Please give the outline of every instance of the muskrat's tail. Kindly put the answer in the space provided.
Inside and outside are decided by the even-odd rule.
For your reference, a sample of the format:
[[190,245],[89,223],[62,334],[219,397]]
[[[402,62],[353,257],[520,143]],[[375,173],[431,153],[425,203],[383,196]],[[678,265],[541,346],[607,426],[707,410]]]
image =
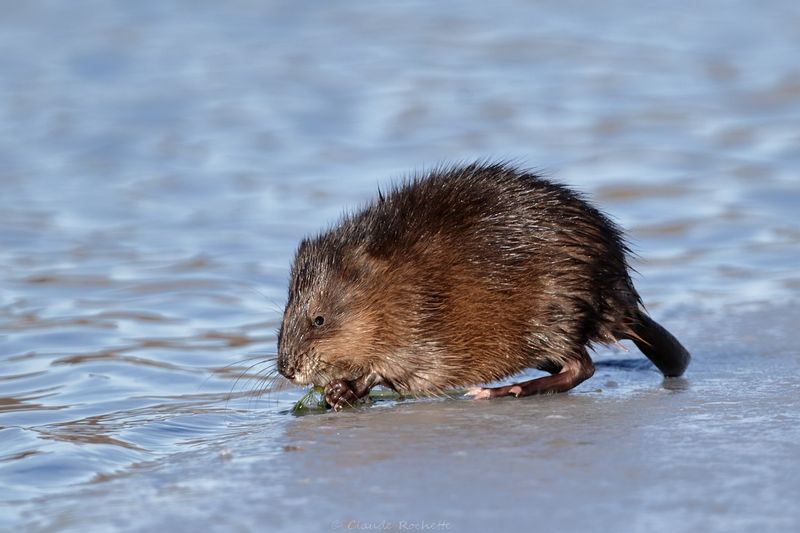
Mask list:
[[648,316],[645,312],[638,310],[634,319],[629,326],[630,332],[626,337],[632,340],[636,345],[655,365],[666,377],[676,377],[682,375],[690,362],[691,355],[672,334]]

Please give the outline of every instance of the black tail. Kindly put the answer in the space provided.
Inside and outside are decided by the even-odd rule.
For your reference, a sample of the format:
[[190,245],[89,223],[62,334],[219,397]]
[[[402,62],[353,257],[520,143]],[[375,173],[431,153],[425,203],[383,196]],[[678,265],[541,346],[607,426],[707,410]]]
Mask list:
[[629,337],[636,345],[655,365],[666,377],[676,377],[682,375],[690,362],[691,357],[689,353],[673,335],[643,312],[639,312],[637,319],[632,325],[631,330],[633,334]]

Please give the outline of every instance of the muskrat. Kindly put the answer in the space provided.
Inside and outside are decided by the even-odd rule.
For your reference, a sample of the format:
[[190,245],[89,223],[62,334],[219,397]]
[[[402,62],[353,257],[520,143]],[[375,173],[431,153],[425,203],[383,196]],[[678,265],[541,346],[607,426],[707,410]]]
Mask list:
[[[278,336],[278,372],[295,383],[325,386],[325,402],[336,410],[366,395],[373,386],[382,385],[404,394],[438,394],[449,388],[478,385],[468,393],[478,398],[566,392],[592,376],[595,370],[587,349],[592,343],[613,343],[630,338],[666,377],[681,376],[691,357],[677,339],[647,315],[629,276],[628,249],[619,228],[573,190],[505,164],[475,164],[438,169],[395,186],[359,211],[345,216],[336,226],[300,243],[293,262],[287,303]],[[510,377],[530,367],[552,374],[507,386],[484,388],[479,385]]]

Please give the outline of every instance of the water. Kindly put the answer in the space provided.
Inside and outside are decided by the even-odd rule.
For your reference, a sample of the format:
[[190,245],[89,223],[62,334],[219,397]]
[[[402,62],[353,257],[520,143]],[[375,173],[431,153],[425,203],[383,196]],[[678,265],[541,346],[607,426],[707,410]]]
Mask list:
[[[0,529],[37,531],[272,530],[424,530],[481,531],[493,528],[575,531],[788,531],[800,528],[800,354],[792,335],[799,329],[800,161],[800,9],[795,2],[673,2],[656,6],[633,2],[457,3],[270,3],[29,2],[4,5],[0,29]],[[374,194],[377,186],[440,163],[490,157],[535,167],[587,193],[628,229],[638,255],[636,282],[653,315],[681,338],[695,357],[685,379],[665,382],[638,353],[600,348],[596,376],[567,395],[480,403],[464,400],[384,401],[354,412],[294,417],[285,412],[304,391],[285,389],[258,396],[282,308],[291,258],[296,242]]]

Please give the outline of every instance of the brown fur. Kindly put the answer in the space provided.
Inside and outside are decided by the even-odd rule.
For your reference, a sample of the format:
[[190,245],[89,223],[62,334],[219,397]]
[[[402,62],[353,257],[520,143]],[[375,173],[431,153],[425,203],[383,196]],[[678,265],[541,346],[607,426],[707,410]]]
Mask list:
[[[402,392],[434,394],[445,389],[504,379],[532,366],[556,374],[574,362],[588,360],[587,378],[591,373],[586,347],[593,342],[607,343],[630,337],[667,375],[681,375],[690,357],[676,339],[644,315],[628,272],[627,249],[617,227],[576,193],[529,173],[504,165],[475,164],[436,171],[401,184],[327,231],[300,243],[293,265],[287,305],[279,335],[279,371],[299,384],[327,385],[336,379],[352,383],[369,375],[376,376],[366,387],[379,383]],[[324,317],[324,325],[314,326],[316,316]]]

